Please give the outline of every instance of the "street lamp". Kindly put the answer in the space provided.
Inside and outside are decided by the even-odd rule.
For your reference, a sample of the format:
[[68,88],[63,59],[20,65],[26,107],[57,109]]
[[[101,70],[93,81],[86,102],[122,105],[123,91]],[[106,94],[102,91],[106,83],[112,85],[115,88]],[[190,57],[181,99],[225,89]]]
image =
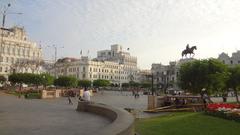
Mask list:
[[0,61],[1,63],[3,59],[2,57],[3,49],[2,51],[3,47],[3,34],[5,33],[3,33],[5,25],[6,15],[9,14],[16,14],[21,15],[22,13],[7,12],[9,8],[11,5],[9,2],[5,7],[4,5],[3,11],[1,13],[3,17],[2,16],[2,21],[1,34],[1,38],[0,53]]
[[2,28],[6,27],[5,26],[6,15],[9,14],[16,14],[20,15],[24,13],[22,13],[8,12],[7,13],[9,6],[10,8],[11,4],[9,2],[6,7],[5,5],[2,13],[3,18],[2,19]]
[[154,74],[152,72],[151,78],[152,86],[151,91],[152,89],[152,94],[153,96],[155,92],[154,89],[154,85],[153,87],[154,83]]
[[167,71],[165,71],[163,72],[164,84],[164,92],[166,95],[167,85]]

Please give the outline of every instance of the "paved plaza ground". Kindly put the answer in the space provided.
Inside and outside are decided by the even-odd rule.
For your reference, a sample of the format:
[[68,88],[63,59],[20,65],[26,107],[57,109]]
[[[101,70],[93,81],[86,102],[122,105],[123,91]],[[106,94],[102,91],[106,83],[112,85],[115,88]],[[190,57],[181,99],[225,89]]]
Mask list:
[[[78,99],[72,97],[73,105],[69,105],[67,98],[63,97],[55,99],[25,99],[23,98],[19,99],[15,96],[9,95],[4,94],[0,92],[0,135],[51,135],[55,134],[62,135],[73,135],[77,134],[86,135],[91,135],[105,126],[111,122],[102,117],[95,115],[76,111]],[[167,114],[165,113],[158,113],[154,114],[150,113],[144,113],[143,110],[147,109],[147,96],[140,93],[140,98],[134,98],[131,92],[107,91],[102,92],[104,93],[97,93],[92,97],[92,101],[109,105],[120,109],[129,108],[135,109],[137,113],[136,116],[138,118],[143,118],[157,116]],[[215,101],[221,102],[223,98],[211,98]],[[227,100],[234,103],[235,97],[231,97]]]
[[31,100],[23,99],[18,99],[17,97],[0,93],[0,135],[54,135],[52,134],[61,135],[89,135],[93,134],[98,130],[110,123],[108,120],[99,116],[87,113],[79,112],[76,111],[76,102],[72,105],[67,105],[67,98],[55,99],[41,100],[37,99]]

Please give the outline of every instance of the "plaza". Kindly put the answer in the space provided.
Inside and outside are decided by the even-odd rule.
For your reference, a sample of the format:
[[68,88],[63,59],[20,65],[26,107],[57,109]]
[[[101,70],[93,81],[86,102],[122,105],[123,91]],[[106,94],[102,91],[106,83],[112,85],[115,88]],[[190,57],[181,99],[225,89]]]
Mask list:
[[73,135],[77,134],[86,135],[92,134],[99,130],[111,122],[106,119],[93,114],[81,112],[77,112],[76,109],[77,102],[74,99],[74,105],[70,105],[67,103],[67,99],[63,98],[59,99],[39,100],[27,100],[22,98],[18,99],[17,97],[11,95],[1,94],[0,103],[0,134],[3,135],[50,135],[54,134],[63,135]]
[[[21,135],[46,135],[57,134],[61,135],[70,134],[68,135],[78,134],[85,135],[93,133],[110,124],[109,120],[103,117],[89,113],[81,112],[76,111],[78,100],[77,98],[72,98],[73,105],[69,105],[66,97],[51,99],[29,99],[20,98],[20,99],[15,96],[5,94],[1,92],[0,95],[1,96],[0,101],[0,130],[1,135],[12,135],[16,134]],[[91,100],[97,103],[106,104],[120,109],[129,108],[136,110],[136,118],[146,118],[164,115],[169,113],[162,113],[150,114],[142,112],[147,108],[147,95],[140,94],[140,98],[134,98],[131,92],[111,91],[105,91],[102,93],[95,93]],[[221,98],[211,98],[217,102],[221,102]],[[228,99],[231,103],[235,99],[231,97]]]

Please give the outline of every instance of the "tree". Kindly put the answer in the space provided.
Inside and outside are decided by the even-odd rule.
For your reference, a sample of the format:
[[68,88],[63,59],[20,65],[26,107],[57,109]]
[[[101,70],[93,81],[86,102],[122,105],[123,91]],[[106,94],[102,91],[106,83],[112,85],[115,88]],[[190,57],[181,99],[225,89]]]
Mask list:
[[30,75],[28,79],[32,79],[28,81],[30,85],[31,84],[32,84],[36,86],[38,90],[38,86],[43,84],[43,80],[44,80],[43,76],[37,74],[34,74]]
[[67,76],[60,76],[60,77],[54,80],[54,84],[55,86],[68,87],[76,87],[77,85],[77,79],[75,77]]
[[208,65],[206,60],[204,61],[197,60],[195,61],[186,63],[181,66],[179,74],[179,83],[181,88],[191,92],[194,93],[200,93],[202,88],[206,87],[207,85],[207,81]]
[[52,85],[54,82],[54,77],[49,74],[45,73],[40,75],[42,79],[42,84],[46,89],[46,86]]
[[129,82],[130,87],[139,87],[141,85],[139,83],[132,81]]
[[20,83],[20,84],[24,82],[23,74],[21,73],[16,73],[9,75],[9,81],[15,85],[16,83]]
[[209,67],[208,76],[208,82],[209,80],[208,84],[207,89],[211,90],[211,92],[219,92],[224,93],[225,90],[226,92],[226,83],[229,77],[229,74],[227,65],[224,64],[218,60],[214,59],[209,59],[208,62]]
[[207,60],[197,60],[183,64],[180,69],[180,73],[179,75],[178,82],[181,88],[184,89],[188,90],[188,91],[196,94],[201,92],[202,88],[207,88],[208,92],[212,92],[220,90],[223,90],[225,87],[226,81],[228,77],[228,75],[227,66],[219,61],[215,59],[211,59]]
[[110,85],[110,81],[109,80],[97,79],[99,80],[94,80],[93,82],[93,86],[98,87],[106,87]]
[[124,88],[128,88],[130,86],[129,83],[122,83],[122,87]]
[[90,87],[91,85],[91,81],[89,80],[79,80],[78,82],[78,86],[83,87]]
[[4,76],[0,75],[0,83],[4,83],[6,80],[6,78]]
[[232,88],[234,91],[236,97],[236,101],[239,103],[238,95],[238,91],[240,87],[240,66],[235,66],[237,67],[233,67],[229,68],[229,74],[230,72],[229,76],[230,75],[227,81],[227,84],[228,88]]
[[152,86],[151,82],[143,82],[141,85],[141,87],[146,88],[151,88],[151,84]]
[[8,76],[10,77],[8,79],[13,85],[20,84],[19,86],[21,91],[22,89],[22,85],[26,80],[26,75],[22,73],[14,73]]

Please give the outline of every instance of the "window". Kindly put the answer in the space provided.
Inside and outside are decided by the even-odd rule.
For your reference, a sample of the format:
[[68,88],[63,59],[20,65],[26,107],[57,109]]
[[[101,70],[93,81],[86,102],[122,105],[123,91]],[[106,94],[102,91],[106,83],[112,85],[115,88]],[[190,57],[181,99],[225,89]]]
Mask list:
[[9,46],[7,50],[8,54],[10,54],[10,48]]
[[230,63],[233,64],[233,61],[231,59]]
[[83,67],[83,72],[85,72],[85,67]]
[[13,48],[12,51],[15,56],[15,48]]
[[90,66],[90,72],[92,72],[92,68]]
[[2,72],[2,67],[0,67],[0,72]]
[[27,51],[28,55],[29,57],[30,55],[30,50]]
[[85,74],[84,75],[83,73],[82,78],[85,79]]

